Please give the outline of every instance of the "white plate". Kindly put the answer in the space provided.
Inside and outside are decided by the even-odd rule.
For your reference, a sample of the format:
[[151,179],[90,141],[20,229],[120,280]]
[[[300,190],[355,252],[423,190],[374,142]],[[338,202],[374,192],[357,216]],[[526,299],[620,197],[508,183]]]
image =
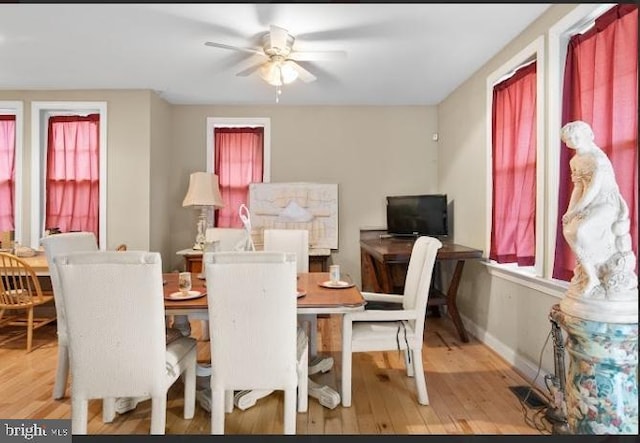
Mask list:
[[349,288],[355,286],[355,283],[352,283],[344,281],[339,281],[334,283],[329,280],[318,284],[321,286],[326,288],[335,289]]
[[203,293],[199,291],[192,290],[185,294],[182,291],[174,292],[165,297],[166,299],[171,300],[188,300],[198,298],[203,296],[207,293]]
[[297,298],[299,298],[304,296],[308,293],[306,291],[299,289],[297,291]]

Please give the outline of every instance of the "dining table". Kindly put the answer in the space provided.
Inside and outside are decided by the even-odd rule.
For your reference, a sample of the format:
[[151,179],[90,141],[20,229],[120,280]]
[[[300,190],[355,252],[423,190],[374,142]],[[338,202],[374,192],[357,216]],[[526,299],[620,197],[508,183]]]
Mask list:
[[[323,314],[335,314],[339,315],[364,310],[366,302],[358,288],[347,274],[342,274],[342,279],[350,284],[339,287],[330,287],[329,272],[310,272],[298,274],[297,279],[297,313],[314,315]],[[209,321],[206,281],[199,278],[195,272],[192,276],[192,291],[199,293],[186,297],[181,297],[177,294],[178,290],[178,272],[163,274],[164,283],[165,315],[188,315],[190,319]],[[322,405],[332,409],[340,403],[340,396],[337,390],[329,386],[318,384],[309,379],[309,395],[318,399]]]

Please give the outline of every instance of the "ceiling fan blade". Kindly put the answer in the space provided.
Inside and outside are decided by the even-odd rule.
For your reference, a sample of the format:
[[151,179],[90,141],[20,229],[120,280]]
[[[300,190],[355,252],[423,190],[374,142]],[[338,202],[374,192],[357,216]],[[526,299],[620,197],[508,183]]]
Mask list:
[[207,41],[207,42],[203,43],[207,46],[219,48],[239,51],[246,52],[254,54],[265,55],[263,51],[258,49],[250,48],[239,47],[235,46],[212,42]]
[[295,62],[291,60],[287,60],[287,61],[297,72],[299,77],[303,82],[307,83],[312,82],[316,80],[316,77],[307,70]]
[[278,48],[283,51],[287,46],[288,31],[285,29],[271,24],[270,29],[270,44],[272,48]]
[[249,76],[251,74],[257,71],[264,63],[261,63],[254,65],[247,68],[237,73],[236,76],[243,77]]
[[289,54],[288,58],[293,60],[300,61],[317,61],[334,60],[347,59],[347,51],[294,51]]

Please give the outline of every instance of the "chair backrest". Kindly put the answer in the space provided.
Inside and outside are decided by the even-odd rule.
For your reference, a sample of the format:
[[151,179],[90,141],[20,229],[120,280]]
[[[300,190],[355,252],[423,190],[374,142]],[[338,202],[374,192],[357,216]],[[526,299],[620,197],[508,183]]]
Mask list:
[[281,252],[296,253],[297,273],[305,273],[309,272],[309,234],[308,230],[284,229],[264,229],[264,251],[277,251]]
[[232,251],[248,249],[246,243],[246,231],[242,228],[214,228],[206,228],[206,241],[211,242],[218,241],[216,252],[223,251]]
[[248,251],[244,252],[204,253],[209,309],[212,369],[212,387],[223,389],[288,389],[297,387],[296,356],[297,329],[296,308],[296,276],[295,259],[293,255],[280,252]]
[[26,308],[33,305],[37,302],[42,302],[43,298],[39,282],[31,266],[23,260],[11,254],[5,253],[0,253],[0,310],[7,308]]
[[99,251],[95,252],[79,252],[57,256],[54,260],[60,279],[60,286],[64,294],[70,354],[70,365],[73,376],[73,392],[80,392],[88,398],[153,395],[160,395],[166,392],[166,373],[165,314],[164,309],[161,256],[156,252],[128,251]]
[[75,232],[71,233],[63,233],[49,236],[41,239],[41,243],[44,248],[49,270],[54,296],[57,320],[58,340],[64,344],[67,344],[67,334],[66,321],[64,311],[64,297],[59,282],[59,276],[54,261],[56,256],[73,252],[94,252],[98,250],[98,245],[95,235],[91,232]]
[[[422,236],[417,239],[413,246],[406,275],[405,282],[403,304],[404,309],[415,309],[418,313],[418,319],[424,319],[426,314],[426,310],[437,251],[442,247],[442,243],[437,239],[432,237]],[[424,320],[417,322],[414,326],[417,336],[421,338],[424,327]]]

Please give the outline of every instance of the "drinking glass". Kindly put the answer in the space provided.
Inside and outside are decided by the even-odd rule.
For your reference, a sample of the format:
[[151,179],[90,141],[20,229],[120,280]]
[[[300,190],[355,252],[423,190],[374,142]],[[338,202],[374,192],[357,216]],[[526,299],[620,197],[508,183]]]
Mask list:
[[192,286],[191,277],[191,273],[189,272],[180,272],[178,278],[178,287],[180,291],[184,294],[188,293],[191,290]]
[[340,273],[340,266],[338,265],[331,265],[330,268],[330,280],[332,284],[338,284],[340,281],[341,276]]

